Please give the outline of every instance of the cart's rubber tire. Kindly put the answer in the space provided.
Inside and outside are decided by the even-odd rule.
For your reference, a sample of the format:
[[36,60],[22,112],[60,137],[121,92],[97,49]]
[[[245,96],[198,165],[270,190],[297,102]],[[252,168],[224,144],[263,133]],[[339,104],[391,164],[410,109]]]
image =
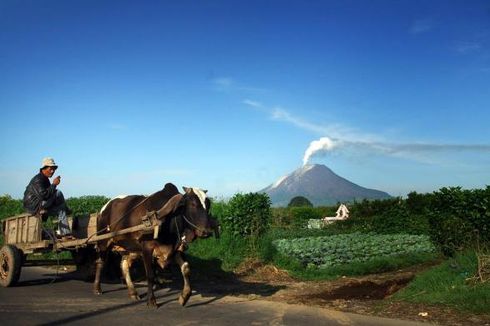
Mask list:
[[22,262],[22,253],[17,247],[10,245],[4,245],[0,251],[0,285],[4,287],[9,287],[15,285],[19,279],[21,270]]

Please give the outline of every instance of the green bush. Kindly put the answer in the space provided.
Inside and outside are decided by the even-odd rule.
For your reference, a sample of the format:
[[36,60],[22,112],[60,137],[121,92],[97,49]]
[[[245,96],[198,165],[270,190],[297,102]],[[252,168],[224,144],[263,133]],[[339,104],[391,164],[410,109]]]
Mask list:
[[313,204],[305,197],[301,196],[297,196],[293,198],[292,198],[288,205],[288,207],[313,207]]
[[4,196],[0,196],[0,220],[4,219],[8,217],[20,214],[24,211],[23,208],[22,200],[14,199],[11,196],[7,195],[2,195]]
[[99,211],[110,199],[104,196],[83,196],[79,197],[72,197],[67,199],[66,202],[68,206],[72,211],[72,215],[79,215],[95,213]]
[[490,185],[485,189],[463,190],[459,187],[446,188],[442,188],[437,192],[432,195],[431,208],[428,214],[431,232],[431,236],[434,242],[438,244],[445,255],[453,255],[458,251],[475,245],[475,234],[484,243],[490,243]]
[[237,194],[232,197],[228,204],[226,215],[220,222],[222,222],[224,228],[228,230],[233,235],[237,235],[258,237],[266,232],[270,227],[271,215],[270,200],[267,194],[255,193],[250,193],[246,194]]

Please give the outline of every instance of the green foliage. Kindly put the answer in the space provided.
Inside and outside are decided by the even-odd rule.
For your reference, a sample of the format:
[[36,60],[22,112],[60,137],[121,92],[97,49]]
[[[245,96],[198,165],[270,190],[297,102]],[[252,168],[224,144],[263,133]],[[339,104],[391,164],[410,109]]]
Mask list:
[[220,239],[213,238],[199,239],[191,243],[189,246],[188,254],[192,256],[207,260],[219,260],[223,271],[230,271],[237,267],[249,254],[250,245],[249,244],[250,239],[238,235],[234,235],[226,231],[221,234]]
[[299,225],[301,227],[306,227],[308,219],[308,216],[315,216],[312,218],[321,218],[325,216],[334,216],[336,211],[337,207],[333,206],[324,206],[322,207],[306,207],[307,212],[302,218],[301,214],[301,210],[297,211],[295,207],[285,208],[284,207],[272,208],[272,226],[281,228],[296,227]]
[[4,196],[0,196],[0,220],[4,219],[8,217],[23,213],[23,207],[22,200],[17,199],[13,199],[11,196],[7,195],[2,195]]
[[292,198],[287,207],[313,207],[313,204],[305,197],[301,196],[297,196],[293,198]]
[[394,300],[401,300],[425,304],[440,304],[450,306],[456,309],[476,313],[488,313],[490,305],[490,283],[480,283],[470,284],[465,280],[476,275],[477,271],[477,261],[475,251],[465,251],[437,266],[417,276],[407,287],[396,293],[393,297]]
[[[73,211],[72,215],[77,215],[94,213],[100,210],[105,203],[111,199],[103,196],[83,196],[81,197],[73,197],[66,200],[67,204]],[[24,211],[22,201],[21,199],[13,199],[8,195],[0,196],[0,219],[1,219],[23,213]]]
[[303,228],[307,227],[308,220],[311,219],[320,219],[323,217],[318,210],[311,207],[292,207],[290,210],[292,217],[292,225],[295,227]]
[[104,196],[84,196],[80,197],[76,197],[68,198],[66,202],[69,208],[72,209],[72,215],[78,215],[89,214],[98,212],[110,199]]
[[395,234],[389,235],[381,235],[372,233],[366,234],[357,232],[349,234],[342,234],[330,236],[275,240],[274,244],[282,255],[293,257],[309,268],[328,268],[353,263],[361,263],[386,257],[407,257],[412,254],[432,254],[436,251],[428,236],[420,235]]
[[320,269],[302,265],[300,261],[289,257],[278,254],[274,261],[277,266],[288,270],[291,276],[305,280],[322,280],[337,279],[342,276],[355,276],[372,274],[393,271],[434,260],[434,255],[425,253],[413,253],[407,256],[382,257],[363,262],[352,262],[347,264],[334,266]]
[[237,194],[229,201],[226,216],[222,218],[221,222],[224,228],[228,230],[232,235],[251,236],[257,238],[268,230],[270,226],[271,215],[270,200],[267,194],[253,193],[249,193],[247,194]]
[[431,237],[441,248],[446,255],[452,255],[456,252],[474,245],[476,234],[483,243],[490,243],[490,185],[485,189],[463,190],[459,187],[443,188],[433,194],[431,200],[431,206],[428,214],[431,231]]

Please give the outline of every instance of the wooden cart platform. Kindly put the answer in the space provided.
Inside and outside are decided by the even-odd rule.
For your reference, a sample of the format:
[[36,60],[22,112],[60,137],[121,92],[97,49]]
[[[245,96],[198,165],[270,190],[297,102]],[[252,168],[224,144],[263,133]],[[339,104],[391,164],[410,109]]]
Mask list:
[[101,234],[97,234],[97,222],[98,214],[94,214],[82,216],[75,218],[68,218],[70,228],[75,239],[57,239],[53,231],[44,229],[40,218],[31,214],[26,213],[10,217],[2,221],[2,226],[4,238],[4,245],[0,251],[0,285],[5,286],[10,286],[17,283],[22,265],[25,261],[25,255],[32,253],[43,253],[55,251],[75,250],[79,248],[90,246],[94,246],[98,241],[133,232],[153,233],[156,238],[160,222],[152,211],[143,220],[142,224],[117,231],[112,232],[108,231]]

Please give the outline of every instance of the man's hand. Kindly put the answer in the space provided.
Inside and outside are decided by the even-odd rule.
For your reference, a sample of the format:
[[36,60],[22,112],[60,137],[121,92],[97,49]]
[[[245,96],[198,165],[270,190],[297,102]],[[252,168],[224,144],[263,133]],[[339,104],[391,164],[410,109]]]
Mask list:
[[59,179],[62,177],[58,176],[54,178],[52,183],[56,186],[59,185],[61,180]]

